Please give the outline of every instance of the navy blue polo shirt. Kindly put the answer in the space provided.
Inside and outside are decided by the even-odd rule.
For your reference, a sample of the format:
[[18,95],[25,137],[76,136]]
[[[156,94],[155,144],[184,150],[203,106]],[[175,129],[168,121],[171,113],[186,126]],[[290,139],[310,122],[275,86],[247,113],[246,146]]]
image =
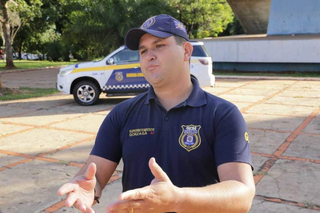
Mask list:
[[143,187],[149,184],[154,178],[148,166],[149,159],[153,156],[174,184],[179,187],[200,187],[219,182],[217,167],[222,164],[230,162],[243,162],[252,165],[250,153],[250,147],[246,124],[241,114],[235,105],[227,101],[203,91],[196,80],[192,78],[193,91],[187,100],[168,111],[160,104],[151,86],[149,91],[117,105],[107,116],[100,128],[91,155],[99,156],[117,163],[123,158],[124,168],[122,180],[123,186],[123,191]]

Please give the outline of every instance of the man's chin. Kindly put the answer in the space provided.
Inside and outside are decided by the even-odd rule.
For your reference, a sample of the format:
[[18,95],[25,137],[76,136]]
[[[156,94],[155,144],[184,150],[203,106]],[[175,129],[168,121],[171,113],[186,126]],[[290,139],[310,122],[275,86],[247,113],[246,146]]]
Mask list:
[[155,86],[161,83],[163,80],[161,77],[155,76],[151,76],[153,77],[146,78],[146,79],[149,83],[150,84],[153,86]]

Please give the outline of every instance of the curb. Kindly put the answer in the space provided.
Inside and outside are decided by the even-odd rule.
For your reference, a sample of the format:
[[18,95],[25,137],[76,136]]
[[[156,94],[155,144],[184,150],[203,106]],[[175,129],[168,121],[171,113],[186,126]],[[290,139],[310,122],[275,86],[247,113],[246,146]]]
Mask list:
[[215,75],[215,78],[218,79],[241,79],[258,80],[287,80],[304,81],[320,81],[320,78],[316,77],[312,78],[313,77],[290,77],[266,76],[237,76],[219,75]]
[[42,70],[57,69],[61,68],[68,65],[62,65],[60,66],[52,66],[39,68],[31,69],[24,69],[14,70],[0,71],[0,73],[1,75],[15,73],[27,72],[32,71],[40,71]]

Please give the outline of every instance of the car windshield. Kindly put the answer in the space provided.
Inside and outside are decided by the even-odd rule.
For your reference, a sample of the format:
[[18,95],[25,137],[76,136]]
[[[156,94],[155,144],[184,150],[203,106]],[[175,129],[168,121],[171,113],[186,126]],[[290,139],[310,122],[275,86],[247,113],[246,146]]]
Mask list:
[[192,56],[197,57],[209,57],[209,55],[204,46],[202,45],[195,45],[193,46],[194,48],[192,54]]

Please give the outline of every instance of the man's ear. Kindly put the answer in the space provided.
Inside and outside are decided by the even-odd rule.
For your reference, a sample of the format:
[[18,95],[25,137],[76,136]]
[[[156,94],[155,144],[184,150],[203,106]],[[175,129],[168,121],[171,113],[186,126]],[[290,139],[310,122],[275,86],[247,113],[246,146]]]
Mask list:
[[185,42],[183,45],[185,53],[184,54],[184,61],[189,61],[189,60],[191,56],[193,51],[193,47],[190,42]]

